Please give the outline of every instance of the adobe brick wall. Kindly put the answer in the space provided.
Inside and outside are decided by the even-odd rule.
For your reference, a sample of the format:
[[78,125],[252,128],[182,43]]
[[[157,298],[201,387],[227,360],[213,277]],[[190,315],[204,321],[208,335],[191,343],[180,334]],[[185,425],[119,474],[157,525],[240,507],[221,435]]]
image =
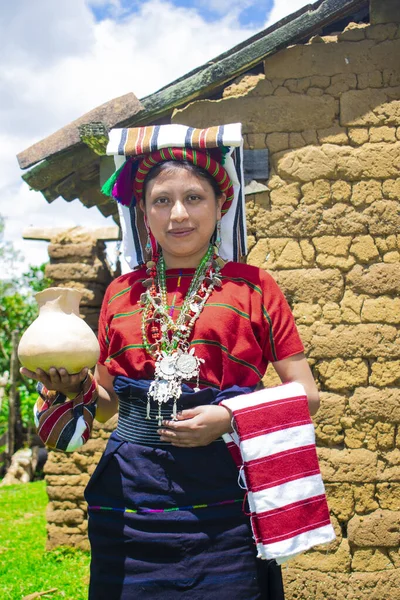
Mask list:
[[[322,398],[321,408],[315,420],[319,456],[337,539],[334,543],[300,556],[283,569],[288,600],[310,599],[393,600],[400,598],[400,334],[400,59],[400,28],[398,23],[370,25],[352,23],[340,34],[313,38],[306,44],[290,47],[266,59],[263,74],[243,76],[225,89],[221,99],[196,101],[175,113],[172,121],[198,127],[240,121],[244,124],[246,148],[269,148],[271,172],[267,191],[247,196],[249,247],[248,263],[267,269],[280,284],[293,309]],[[267,385],[277,382],[273,370],[264,378]]]

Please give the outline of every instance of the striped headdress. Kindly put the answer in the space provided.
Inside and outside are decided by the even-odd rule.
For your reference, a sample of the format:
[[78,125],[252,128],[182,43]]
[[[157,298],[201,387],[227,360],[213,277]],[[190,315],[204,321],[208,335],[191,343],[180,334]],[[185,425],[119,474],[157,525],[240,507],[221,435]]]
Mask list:
[[125,258],[132,269],[146,262],[145,248],[147,237],[143,214],[138,204],[142,197],[145,178],[153,167],[162,162],[171,160],[187,161],[204,169],[215,179],[222,193],[227,195],[222,209],[220,253],[223,259],[238,261],[247,254],[245,215],[241,124],[232,124],[200,129],[174,124],[111,130],[107,150],[107,155],[113,155],[117,170],[103,186],[102,192],[117,199],[123,237],[123,249]]

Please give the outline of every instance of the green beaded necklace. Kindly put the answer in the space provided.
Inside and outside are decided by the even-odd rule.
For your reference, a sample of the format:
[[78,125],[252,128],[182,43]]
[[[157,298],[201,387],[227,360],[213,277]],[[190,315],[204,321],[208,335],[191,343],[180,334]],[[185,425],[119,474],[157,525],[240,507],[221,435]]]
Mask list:
[[[150,400],[155,400],[158,404],[158,418],[161,425],[161,405],[173,398],[173,415],[176,416],[176,402],[182,392],[181,385],[184,379],[197,378],[197,391],[200,365],[203,360],[196,357],[193,348],[189,351],[190,345],[188,341],[195,322],[201,313],[203,308],[214,288],[221,286],[221,281],[218,276],[222,265],[215,252],[214,248],[211,244],[196,270],[183,303],[179,316],[175,323],[170,314],[167,300],[166,267],[162,254],[156,264],[152,263],[147,273],[152,277],[143,283],[148,289],[142,296],[142,303],[144,307],[142,319],[142,334],[144,347],[149,354],[155,358],[155,379],[152,383],[148,394],[147,413],[146,418],[150,419]],[[149,325],[154,342],[149,341],[146,330]]]

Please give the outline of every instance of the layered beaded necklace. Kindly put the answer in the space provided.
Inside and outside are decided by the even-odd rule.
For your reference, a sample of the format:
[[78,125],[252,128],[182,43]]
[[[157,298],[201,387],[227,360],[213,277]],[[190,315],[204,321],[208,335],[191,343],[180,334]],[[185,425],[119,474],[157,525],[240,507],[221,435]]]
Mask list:
[[195,323],[214,288],[221,286],[220,271],[224,263],[216,253],[214,248],[211,244],[196,270],[176,322],[172,319],[172,314],[168,307],[165,262],[161,254],[158,260],[147,262],[147,274],[149,278],[142,283],[148,289],[140,296],[143,308],[142,321],[142,336],[145,349],[155,360],[155,378],[148,391],[146,419],[150,419],[151,400],[158,404],[158,425],[162,423],[161,407],[165,403],[173,399],[173,419],[177,416],[177,401],[182,394],[182,380],[197,379],[195,391],[199,391],[199,369],[204,360],[196,356],[188,341]]

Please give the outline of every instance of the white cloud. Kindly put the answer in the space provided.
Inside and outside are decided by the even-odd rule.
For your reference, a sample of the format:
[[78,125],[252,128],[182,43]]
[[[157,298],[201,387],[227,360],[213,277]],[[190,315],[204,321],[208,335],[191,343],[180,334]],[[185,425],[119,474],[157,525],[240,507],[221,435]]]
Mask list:
[[[206,22],[195,8],[190,9],[175,6],[168,0],[148,0],[135,4],[138,12],[127,14],[121,0],[72,0],[55,2],[51,0],[14,0],[2,4],[0,11],[0,32],[2,43],[2,64],[0,74],[0,213],[7,218],[5,236],[20,247],[33,265],[46,260],[45,244],[22,241],[22,229],[27,226],[61,226],[109,224],[95,208],[88,210],[77,201],[68,203],[60,199],[49,205],[39,193],[32,192],[20,179],[21,173],[14,155],[101,103],[128,92],[134,92],[139,98],[149,94],[251,36],[256,31],[240,26],[238,19],[238,0],[221,0],[225,10],[214,22]],[[108,10],[114,16],[97,23],[89,6]],[[295,10],[301,2],[276,2],[271,15],[280,18],[283,4]],[[242,0],[240,8],[250,5],[253,0]],[[216,0],[203,0],[211,5],[222,5]]]

